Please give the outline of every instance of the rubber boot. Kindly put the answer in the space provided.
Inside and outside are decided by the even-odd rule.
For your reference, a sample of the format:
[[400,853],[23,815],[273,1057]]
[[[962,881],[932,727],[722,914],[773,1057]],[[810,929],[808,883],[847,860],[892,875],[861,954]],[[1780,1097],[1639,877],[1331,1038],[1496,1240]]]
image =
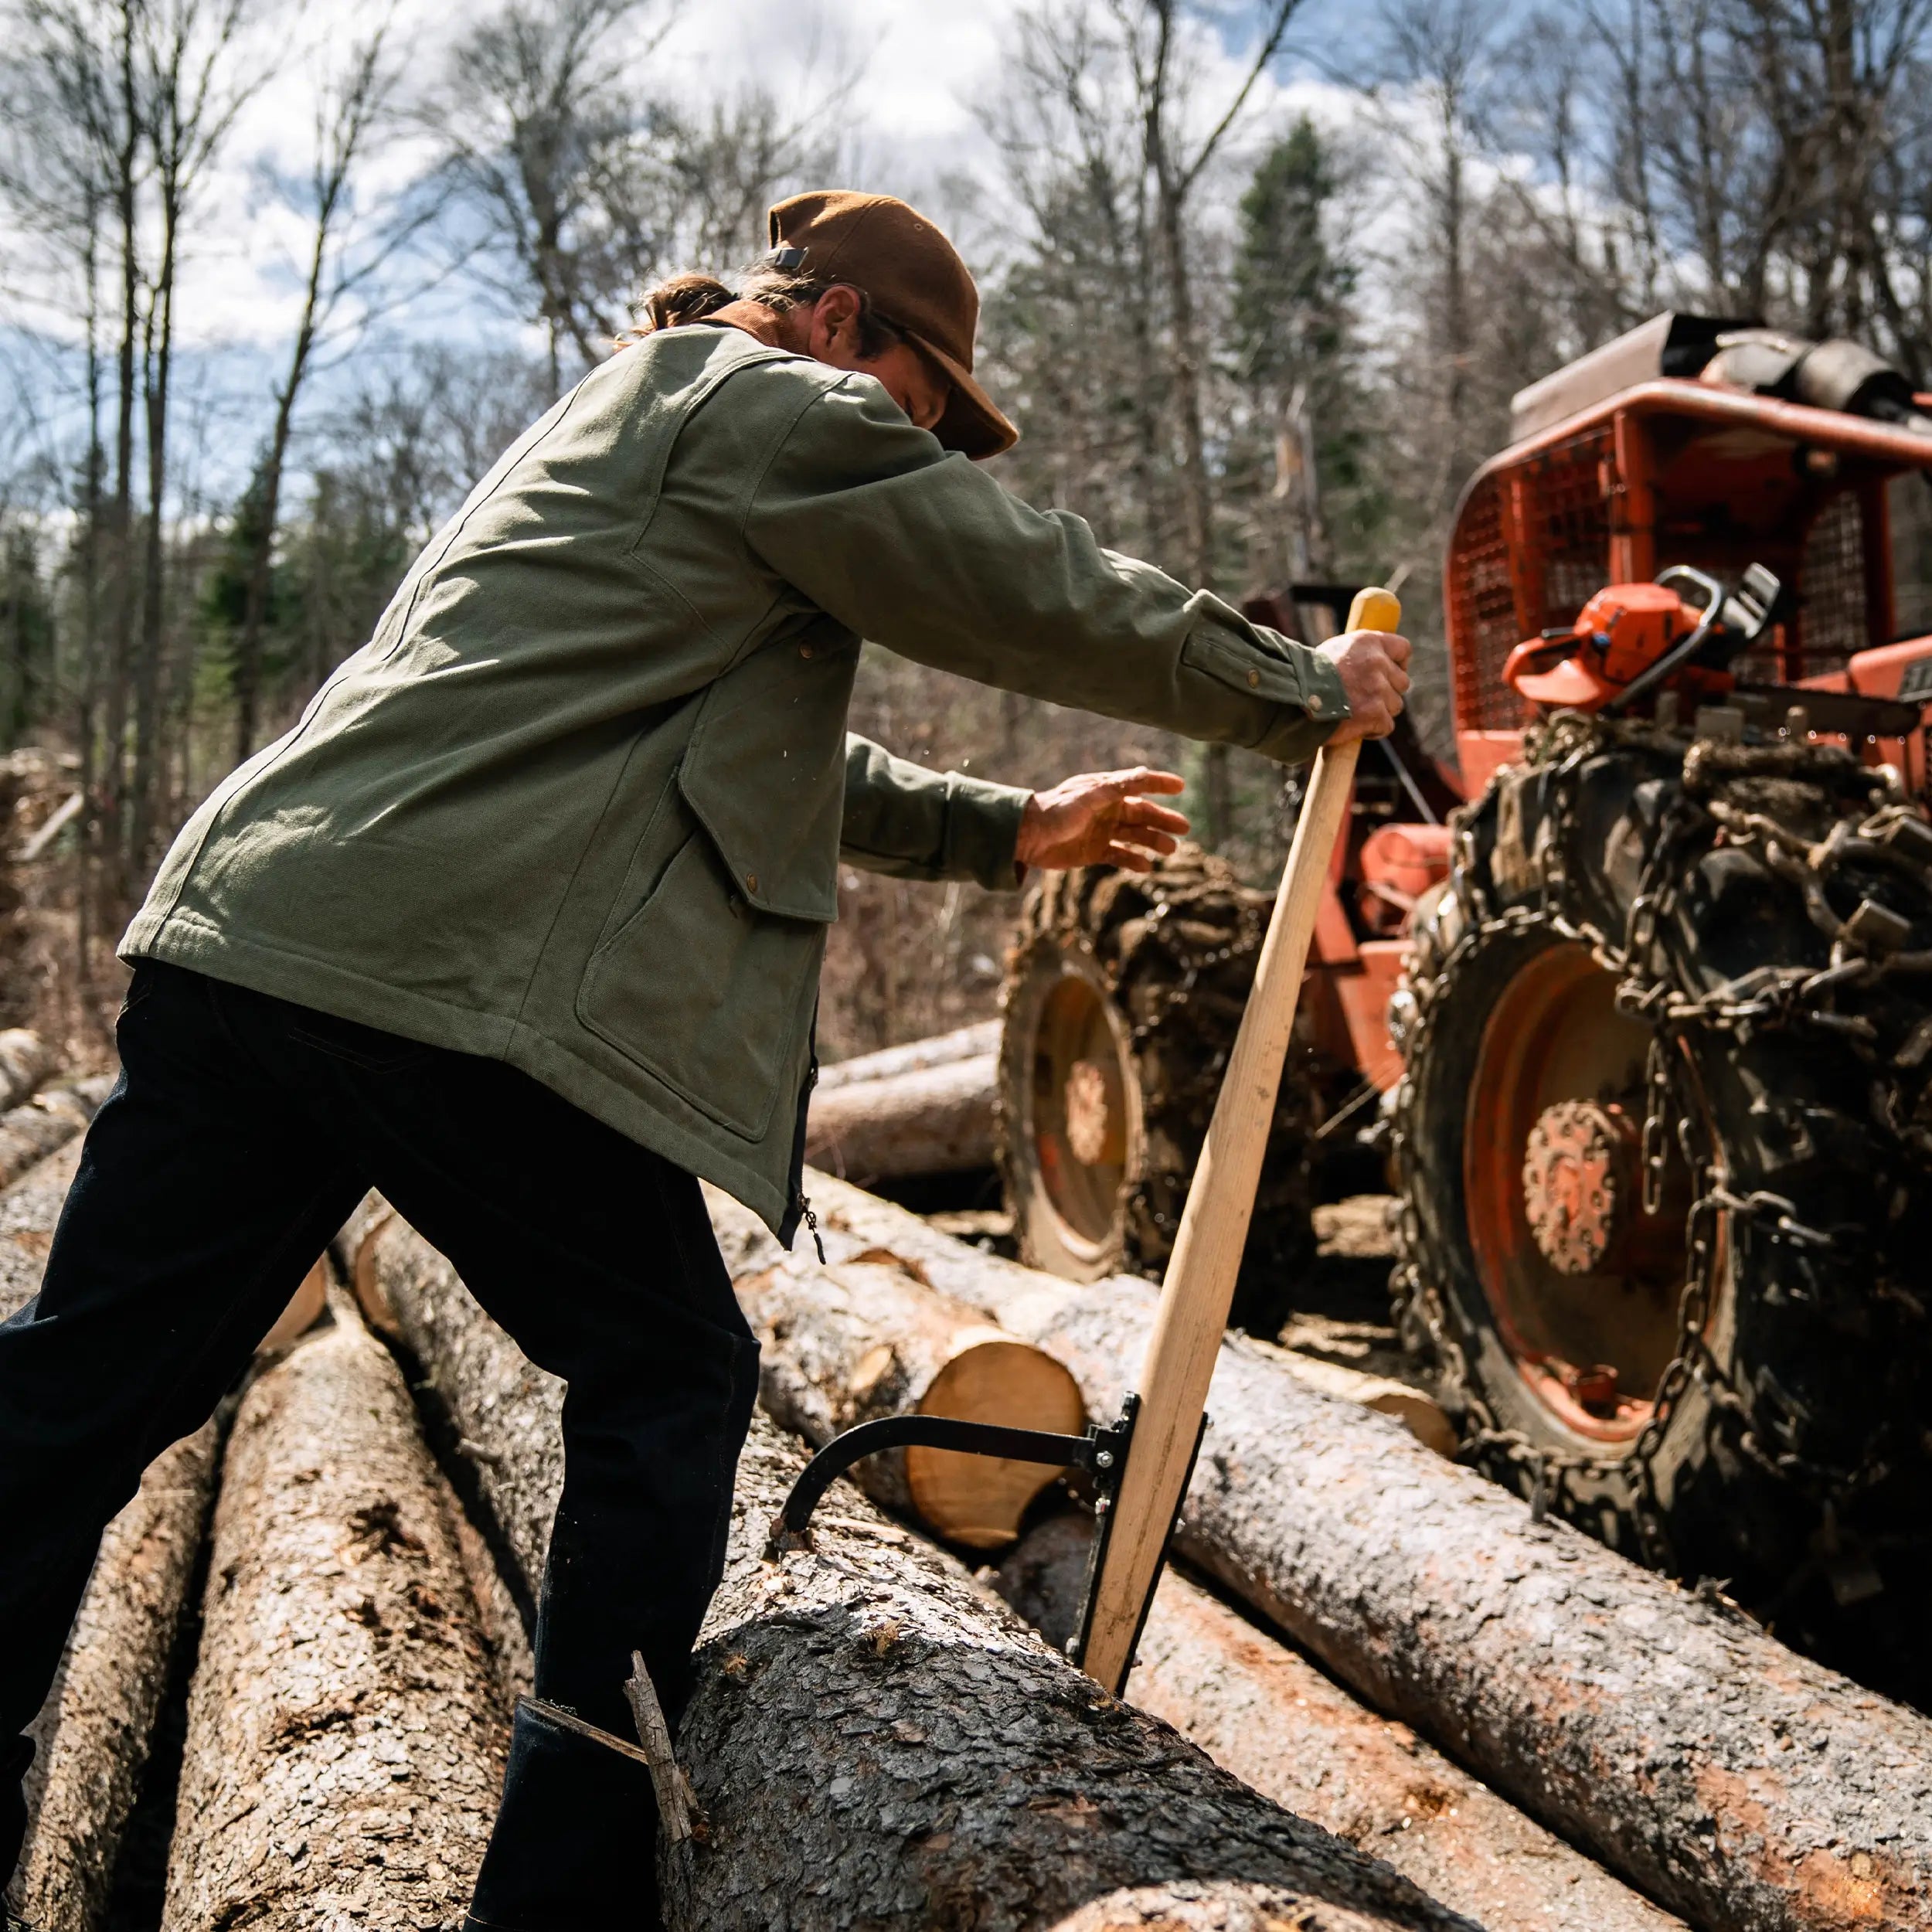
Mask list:
[[657,1811],[649,1771],[645,1766],[554,1722],[524,1700],[516,1708],[502,1804],[472,1899],[465,1932],[660,1932],[662,1921],[656,1877]]

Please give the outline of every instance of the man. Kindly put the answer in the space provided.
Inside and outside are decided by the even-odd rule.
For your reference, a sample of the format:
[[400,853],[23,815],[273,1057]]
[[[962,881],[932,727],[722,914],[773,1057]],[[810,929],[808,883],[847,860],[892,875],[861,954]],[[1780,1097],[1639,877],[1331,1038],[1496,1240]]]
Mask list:
[[[104,1526],[155,1453],[204,1420],[325,1242],[371,1185],[440,1248],[532,1360],[566,1380],[566,1473],[538,1620],[537,1692],[621,1735],[630,1651],[638,1648],[675,1719],[699,1620],[720,1573],[736,1460],[755,1396],[757,1349],[733,1301],[694,1176],[728,1188],[789,1240],[807,1205],[798,1185],[818,966],[841,862],[1010,888],[1027,866],[1150,861],[1187,822],[1148,795],[1180,788],[1165,774],[1085,776],[1040,796],[903,764],[844,731],[860,638],[992,684],[1299,760],[1325,740],[1387,730],[1406,689],[1406,642],[1363,633],[1309,651],[1096,543],[1078,519],[1029,510],[971,464],[1015,438],[971,372],[978,295],[946,239],[898,201],[825,192],[772,210],[773,255],[745,294],[687,278],[651,300],[656,328],[593,372],[513,446],[413,566],[369,643],[336,671],[294,730],[226,779],[183,829],[121,947],[135,970],[118,1029],[124,1075],[91,1130],[37,1300],[0,1332],[0,1738],[27,1723],[46,1689]],[[645,1922],[649,1782],[633,1763],[521,1710],[499,1818],[472,1906],[473,1927],[518,1932]],[[17,1854],[18,1806],[0,1832],[0,1869]]]

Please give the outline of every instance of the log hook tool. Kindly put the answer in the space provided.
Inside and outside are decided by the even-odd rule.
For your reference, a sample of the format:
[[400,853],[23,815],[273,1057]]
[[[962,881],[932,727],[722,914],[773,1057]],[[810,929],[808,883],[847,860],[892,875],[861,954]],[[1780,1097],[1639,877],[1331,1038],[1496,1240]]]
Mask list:
[[[851,1429],[823,1447],[803,1471],[772,1529],[774,1546],[799,1546],[808,1536],[811,1512],[832,1480],[868,1454],[910,1443],[1085,1470],[1094,1481],[1096,1528],[1082,1616],[1068,1654],[1109,1693],[1121,1695],[1177,1522],[1206,1423],[1206,1400],[1233,1296],[1324,886],[1352,795],[1359,742],[1319,751],[1260,951],[1257,971],[1188,1195],[1135,1392],[1128,1394],[1118,1421],[1076,1437],[927,1416],[887,1417]],[[1400,626],[1400,604],[1389,590],[1370,587],[1355,595],[1346,628],[1394,632]]]

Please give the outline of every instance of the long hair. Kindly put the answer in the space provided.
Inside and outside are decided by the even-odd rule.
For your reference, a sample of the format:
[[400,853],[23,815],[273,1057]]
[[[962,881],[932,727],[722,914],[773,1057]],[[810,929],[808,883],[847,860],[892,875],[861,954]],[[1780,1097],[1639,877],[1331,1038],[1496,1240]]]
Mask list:
[[[767,260],[754,264],[736,277],[736,288],[716,277],[696,271],[675,275],[644,293],[632,306],[635,325],[621,340],[628,344],[660,330],[702,322],[732,302],[742,300],[757,303],[778,315],[815,304],[830,287],[841,284],[778,267]],[[858,325],[859,354],[869,359],[878,355],[892,342],[903,338],[900,330],[877,313],[867,292],[855,288],[860,303]]]

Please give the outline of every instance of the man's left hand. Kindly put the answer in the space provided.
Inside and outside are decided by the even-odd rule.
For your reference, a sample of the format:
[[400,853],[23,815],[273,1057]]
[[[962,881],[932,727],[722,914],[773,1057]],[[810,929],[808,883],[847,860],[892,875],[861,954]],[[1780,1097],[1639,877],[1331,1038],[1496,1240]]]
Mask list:
[[1185,779],[1173,773],[1138,767],[1127,770],[1076,775],[1028,800],[1015,853],[1019,865],[1054,870],[1106,862],[1140,874],[1150,872],[1156,858],[1174,852],[1178,838],[1189,830],[1189,821],[1181,812],[1153,802],[1153,795],[1173,795],[1185,790]]

